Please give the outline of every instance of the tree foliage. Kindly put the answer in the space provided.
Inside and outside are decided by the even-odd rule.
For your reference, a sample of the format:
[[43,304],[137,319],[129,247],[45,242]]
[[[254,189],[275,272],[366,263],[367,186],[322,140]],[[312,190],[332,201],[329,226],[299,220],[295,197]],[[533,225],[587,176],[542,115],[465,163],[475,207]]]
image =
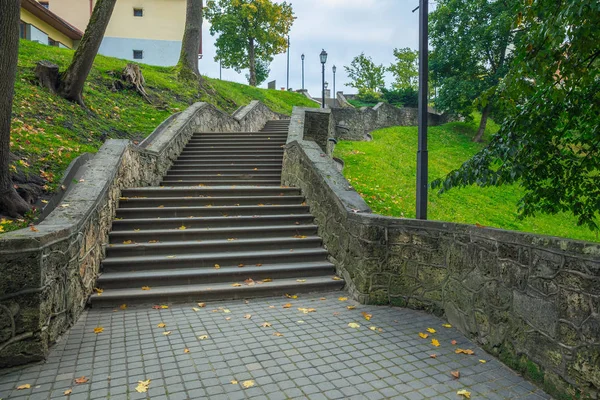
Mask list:
[[501,111],[501,129],[488,146],[457,170],[452,172],[443,180],[435,181],[434,186],[441,186],[442,190],[474,184],[485,186],[518,183],[527,191],[519,203],[520,216],[532,216],[539,212],[547,213],[572,212],[578,219],[579,225],[585,225],[597,231],[600,206],[600,4],[595,0],[531,0],[513,11],[513,27],[525,33],[516,44],[511,71],[501,83],[497,91],[498,106]]
[[[261,60],[257,60],[256,65],[256,86],[260,85],[267,80],[270,72],[270,63],[267,61]],[[250,83],[250,74],[246,74],[246,78]]]
[[358,56],[354,57],[354,58],[349,66],[343,66],[349,78],[352,80],[348,85],[357,89],[360,91],[378,91],[385,86],[384,76],[386,69],[383,65],[376,65],[373,61],[371,57],[367,57],[363,52]]
[[409,88],[418,89],[418,51],[407,48],[403,48],[401,49],[395,49],[393,51],[396,62],[390,65],[388,69],[394,76],[395,80],[392,84],[393,89],[407,89]]
[[287,48],[287,36],[295,19],[291,4],[285,2],[275,3],[270,0],[212,0],[207,2],[206,15],[211,25],[210,31],[212,35],[219,34],[215,44],[217,50],[215,60],[220,60],[225,68],[232,68],[238,72],[245,68],[249,68],[249,83],[253,86],[257,86],[257,61],[271,62],[274,55],[285,52]]
[[431,43],[434,48],[430,63],[430,68],[439,91],[436,100],[436,108],[470,119],[473,112],[477,109],[482,111],[483,116],[479,130],[474,140],[481,141],[488,115],[493,111],[495,100],[494,91],[500,80],[506,75],[512,56],[509,50],[517,34],[511,29],[515,18],[514,11],[515,7],[522,0],[439,0],[436,10],[430,14],[430,27]]

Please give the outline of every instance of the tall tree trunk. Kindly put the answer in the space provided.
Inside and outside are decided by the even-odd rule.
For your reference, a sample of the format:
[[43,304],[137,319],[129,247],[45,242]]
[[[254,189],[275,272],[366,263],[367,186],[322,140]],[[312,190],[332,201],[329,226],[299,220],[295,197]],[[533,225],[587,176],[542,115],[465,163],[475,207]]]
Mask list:
[[248,49],[249,65],[249,71],[250,75],[249,82],[250,86],[257,86],[256,72],[256,68],[255,49],[254,38],[250,38],[249,41]]
[[17,193],[12,182],[9,169],[10,151],[10,132],[12,108],[18,56],[20,9],[20,0],[0,0],[0,109],[0,211],[16,218],[29,210],[29,206]]
[[482,115],[480,125],[476,135],[473,139],[474,142],[482,142],[486,127],[488,118],[491,111],[491,105],[488,103],[484,108],[482,111]]
[[198,55],[200,47],[202,30],[203,16],[203,0],[187,0],[186,17],[185,29],[182,41],[182,46],[180,56],[178,63],[178,72],[180,77],[184,78],[200,78],[200,74],[198,64]]
[[83,37],[74,55],[71,63],[68,68],[62,75],[58,89],[58,93],[63,97],[84,106],[82,95],[84,84],[93,65],[94,60],[100,46],[117,0],[98,0],[94,9]]

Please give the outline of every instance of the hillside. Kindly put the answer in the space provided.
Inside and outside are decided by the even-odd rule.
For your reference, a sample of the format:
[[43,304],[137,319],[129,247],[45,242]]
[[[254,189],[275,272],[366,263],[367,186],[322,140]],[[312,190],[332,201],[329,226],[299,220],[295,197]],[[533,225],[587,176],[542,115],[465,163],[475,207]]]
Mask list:
[[[275,111],[290,115],[294,106],[316,107],[315,103],[297,93],[260,89],[240,84],[208,78],[204,78],[204,90],[200,92],[193,86],[176,80],[172,68],[141,65],[146,82],[146,89],[154,104],[150,104],[133,90],[114,90],[113,83],[118,80],[127,61],[98,55],[84,90],[85,109],[51,94],[37,85],[34,74],[35,65],[40,60],[48,60],[59,65],[62,71],[70,62],[73,52],[22,40],[20,44],[18,69],[13,110],[13,122],[11,134],[11,152],[15,155],[11,167],[14,173],[26,181],[34,181],[45,186],[46,193],[54,191],[64,171],[71,161],[82,152],[96,152],[105,140],[111,138],[139,140],[151,133],[159,124],[171,114],[182,110],[194,102],[203,101],[210,103],[230,113],[253,100],[260,100]],[[0,232],[15,229],[24,224],[2,220],[0,224]]]
[[[339,142],[334,154],[345,161],[344,174],[373,210],[377,213],[389,216],[415,218],[417,127],[393,127],[372,132],[374,140],[370,142]],[[578,227],[574,216],[563,213],[554,216],[538,214],[535,218],[520,220],[517,216],[517,204],[524,192],[518,185],[482,188],[476,186],[452,190],[440,196],[436,191],[430,191],[428,219],[473,224],[592,241],[600,241],[597,235],[585,227]],[[442,177],[459,166],[484,146],[471,141],[479,123],[477,119],[470,123],[451,123],[437,127],[429,127],[429,181]],[[486,134],[488,138],[498,127],[490,120]]]

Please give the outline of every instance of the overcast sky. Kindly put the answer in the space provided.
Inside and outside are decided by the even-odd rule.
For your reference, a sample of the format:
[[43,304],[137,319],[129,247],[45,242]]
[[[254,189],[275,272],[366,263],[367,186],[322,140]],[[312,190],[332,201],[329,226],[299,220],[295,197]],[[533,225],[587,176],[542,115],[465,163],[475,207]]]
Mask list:
[[[311,95],[317,98],[320,94],[321,80],[321,65],[318,57],[323,48],[329,54],[326,69],[326,80],[329,84],[329,88],[333,89],[332,65],[337,65],[336,82],[336,91],[342,90],[346,93],[355,93],[356,89],[346,86],[348,79],[343,67],[350,64],[351,60],[362,52],[371,57],[375,63],[389,65],[393,60],[393,49],[407,47],[418,49],[418,12],[412,13],[412,9],[418,6],[418,0],[291,0],[296,19],[290,34],[290,88],[301,89],[301,54],[305,53],[305,86]],[[214,61],[215,51],[214,43],[216,38],[209,34],[209,24],[205,21],[203,35],[204,39],[203,50],[204,56],[200,63],[200,69],[202,73],[211,77],[219,78],[219,64]],[[286,87],[286,70],[287,58],[286,54],[275,55],[268,81],[277,80],[277,88]],[[232,70],[223,69],[222,76],[224,80],[246,83],[246,70],[239,74]],[[387,80],[388,87],[392,79],[388,75]],[[266,82],[260,87],[266,87]]]

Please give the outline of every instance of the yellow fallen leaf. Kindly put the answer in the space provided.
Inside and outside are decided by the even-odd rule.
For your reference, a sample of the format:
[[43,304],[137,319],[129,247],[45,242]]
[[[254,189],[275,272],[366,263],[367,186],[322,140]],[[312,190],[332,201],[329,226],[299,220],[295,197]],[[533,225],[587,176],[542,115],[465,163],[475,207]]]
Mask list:
[[225,313],[229,313],[232,312],[228,309],[223,309],[223,312]]
[[197,338],[200,340],[204,340],[208,339],[209,336],[207,335],[202,335]]
[[219,264],[215,264],[214,267],[216,269],[220,269],[220,265]]
[[265,322],[261,325],[263,328],[267,328],[272,326],[272,324],[267,322]]
[[368,321],[372,318],[372,314],[367,313],[365,312],[360,313],[362,314],[364,318]]
[[436,347],[439,347],[440,345],[439,341],[436,339],[432,339],[431,344]]
[[342,280],[342,278],[337,276],[333,276],[332,279],[333,280],[337,281]]
[[245,314],[244,317],[246,319],[251,319],[252,315],[250,314]]
[[186,230],[187,229],[183,224],[182,226],[177,229],[181,230]]
[[234,385],[238,384],[238,381],[236,380],[232,380],[230,381],[232,385],[233,383]]
[[123,241],[124,246],[125,245],[129,245],[133,243],[132,240],[125,240],[127,241]]
[[443,324],[442,326],[445,328],[450,328],[453,326],[449,324]]
[[451,371],[451,374],[453,378],[458,379],[460,378],[460,371]]
[[177,257],[174,255],[170,255],[165,258],[173,259]]
[[296,281],[300,283],[302,283],[306,282],[306,279],[297,279]]
[[136,391],[140,393],[145,393],[147,392],[151,381],[149,380],[145,380],[147,381],[138,381],[138,384],[136,388]]
[[242,382],[242,386],[245,388],[249,388],[255,386],[255,381],[253,380],[249,380]]
[[467,349],[461,349],[459,348],[455,350],[456,355],[457,354],[461,354],[471,355],[475,354],[473,350]]
[[287,303],[283,305],[283,308],[291,308],[292,304],[291,303]]
[[243,286],[239,283],[235,283],[231,285],[234,287],[239,287]]
[[148,286],[143,286],[141,289],[145,291],[151,290],[152,289]]
[[355,323],[349,323],[348,326],[352,328],[359,328],[360,326],[359,324]]
[[488,361],[481,359],[478,361],[481,363],[485,363]]
[[338,300],[341,301],[346,301],[349,299],[346,297],[339,297]]
[[436,333],[436,330],[432,328],[427,328],[427,330],[428,332],[433,334]]
[[457,391],[457,395],[463,396],[468,399],[470,399],[471,393],[466,390],[462,389],[464,390],[461,390]]
[[194,309],[192,310],[196,312],[200,311],[200,309],[195,307],[191,308]]
[[162,323],[160,323],[156,326],[160,328],[165,328],[166,326],[166,324],[161,322]]
[[77,378],[73,381],[77,384],[81,384],[86,383],[90,380],[84,376]]
[[238,264],[239,269],[240,268],[243,268],[245,266],[243,265],[245,264],[242,263]]
[[102,289],[98,288],[94,288],[94,291],[99,295],[100,295],[105,291]]
[[197,303],[198,307],[203,308],[206,306],[206,303]]
[[262,281],[266,283],[271,282],[274,280],[270,278],[266,278],[262,280]]
[[94,333],[97,334],[101,333],[105,330],[104,329],[103,327],[98,327],[94,328]]
[[295,237],[293,238],[301,239],[305,239],[308,237],[304,235],[296,235],[292,237]]
[[355,308],[357,307],[352,305],[350,306],[345,307],[349,310],[352,310],[357,309]]
[[429,335],[425,333],[419,332],[419,336],[424,339],[428,338]]
[[173,332],[169,331],[165,331],[167,332],[163,332],[163,335],[167,336],[171,334]]
[[160,308],[163,309],[167,309],[170,307],[166,305],[161,305]]
[[126,304],[122,304],[120,307],[121,310],[125,310],[127,309],[127,305]]
[[72,393],[72,389],[68,389],[66,390],[62,393],[66,396],[70,395]]
[[285,297],[293,299],[297,299],[299,297],[296,295],[285,294]]
[[31,384],[24,384],[19,386],[18,385],[17,390],[22,390],[29,389],[31,388]]
[[369,327],[369,329],[373,331],[377,331],[377,327],[373,326]]
[[278,332],[274,332],[273,336],[280,337],[284,335]]
[[184,353],[190,353],[190,350],[187,348],[185,348],[184,351]]
[[312,308],[299,308],[297,309],[305,314],[307,314],[311,312],[316,312],[316,309]]

